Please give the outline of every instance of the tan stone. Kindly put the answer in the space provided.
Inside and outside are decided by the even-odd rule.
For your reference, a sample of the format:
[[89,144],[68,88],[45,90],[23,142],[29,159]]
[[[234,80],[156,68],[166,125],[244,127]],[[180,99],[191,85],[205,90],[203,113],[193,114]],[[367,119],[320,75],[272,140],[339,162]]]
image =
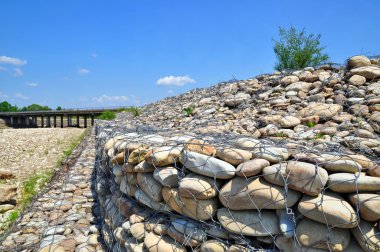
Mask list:
[[182,150],[182,147],[170,146],[164,146],[162,147],[154,148],[147,153],[145,157],[145,161],[149,164],[156,166],[164,166],[168,165],[173,164],[179,160],[179,156]]
[[352,206],[356,207],[359,204],[360,217],[365,220],[371,222],[380,220],[380,194],[375,194],[362,193],[358,194],[351,194],[349,197],[350,203],[351,201]]
[[365,66],[369,66],[371,65],[371,61],[365,56],[361,55],[357,55],[357,56],[350,57],[347,63],[347,68],[350,69]]
[[355,86],[360,86],[366,83],[366,78],[362,76],[358,75],[354,75],[349,78],[348,83]]
[[200,252],[226,252],[227,250],[227,246],[220,241],[216,240],[209,240],[203,243],[202,244],[200,248]]
[[187,216],[193,219],[198,220],[207,220],[212,218],[216,213],[218,206],[218,201],[216,197],[209,199],[205,200],[193,199],[188,198],[180,197],[178,193],[178,189],[174,188],[170,188],[164,187],[162,191],[163,198],[170,208],[179,213]]
[[275,235],[280,233],[278,219],[276,215],[273,211],[264,210],[260,211],[255,210],[233,211],[226,208],[222,208],[218,210],[217,216],[219,221],[224,228],[230,232],[240,235],[255,236],[262,236]]
[[224,206],[232,210],[259,209],[282,209],[293,206],[297,202],[300,197],[300,193],[292,190],[287,191],[282,187],[269,183],[262,178],[256,177],[247,178],[247,179],[240,177],[235,177],[223,186],[219,194],[219,200]]
[[186,143],[184,148],[190,151],[196,152],[202,154],[210,156],[214,156],[216,153],[216,148],[202,140],[192,139]]
[[177,243],[171,238],[167,236],[163,235],[164,236],[158,236],[153,233],[149,233],[145,236],[144,243],[144,244],[146,248],[149,252],[187,252],[186,247]]
[[212,198],[216,196],[221,185],[221,181],[219,180],[214,181],[212,178],[192,173],[190,173],[183,178],[180,182],[178,187],[180,197],[192,198],[201,199],[208,199]]
[[353,193],[357,191],[362,192],[369,192],[380,191],[380,177],[364,176],[362,173],[360,176],[355,174],[349,173],[337,173],[329,175],[329,181],[328,179],[327,187],[332,191],[340,193]]
[[315,197],[304,195],[298,205],[299,212],[308,218],[321,223],[328,224],[326,225],[342,228],[352,228],[358,226],[358,219],[356,215],[356,212],[348,202],[344,200],[342,196],[336,193],[329,192],[325,192],[325,194],[321,194]]
[[319,194],[324,188],[327,182],[328,178],[328,174],[326,170],[320,167],[313,164],[303,162],[295,161],[290,161],[286,163],[282,163],[266,167],[263,171],[263,176],[267,181],[277,185],[283,186],[287,185],[291,189],[310,195],[315,196]]
[[359,225],[359,226],[352,230],[352,234],[356,239],[363,250],[368,251],[380,251],[380,233],[378,229],[377,224],[373,223],[365,222],[367,221],[362,220]]
[[252,153],[248,151],[240,149],[232,148],[223,148],[225,149],[219,150],[217,152],[217,156],[223,160],[233,165],[238,165],[252,158]]
[[142,146],[137,149],[131,152],[128,158],[128,163],[133,164],[137,164],[145,160],[145,155],[149,152],[150,148],[149,146]]
[[258,174],[266,167],[270,165],[270,162],[264,159],[257,158],[255,159],[246,161],[242,163],[237,167],[236,171],[236,175],[243,177],[250,177]]
[[296,235],[298,240],[302,246],[328,250],[335,251],[342,251],[348,246],[350,239],[350,233],[348,230],[337,228],[329,228],[325,225],[308,219],[304,219],[297,225],[296,230]]
[[307,107],[302,109],[298,112],[298,116],[302,117],[313,116],[319,116],[320,120],[322,120],[326,121],[330,119],[339,113],[343,110],[342,106],[335,104],[314,103],[312,103],[307,106]]
[[280,81],[280,84],[285,85],[289,85],[291,84],[299,81],[299,78],[297,76],[289,75],[291,76],[287,76],[283,77]]
[[138,173],[137,176],[137,182],[140,188],[153,200],[158,202],[162,200],[162,195],[161,191],[163,187],[154,177],[152,173]]
[[373,66],[365,66],[356,68],[351,70],[350,73],[354,75],[359,75],[365,77],[367,81],[369,81],[380,77],[380,67],[372,65]]
[[167,234],[176,241],[185,246],[195,247],[201,244],[201,241],[196,240],[178,231],[172,226],[167,230]]
[[16,185],[12,185],[0,184],[0,203],[6,202],[11,200],[16,196],[17,192],[17,187]]

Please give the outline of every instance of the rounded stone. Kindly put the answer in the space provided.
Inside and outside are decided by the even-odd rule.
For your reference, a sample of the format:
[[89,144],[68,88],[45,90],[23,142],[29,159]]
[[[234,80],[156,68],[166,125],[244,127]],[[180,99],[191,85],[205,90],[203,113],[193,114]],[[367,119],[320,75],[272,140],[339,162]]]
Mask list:
[[202,140],[192,139],[185,144],[185,149],[189,151],[195,152],[206,155],[211,156],[217,155],[216,154],[216,148]]
[[154,170],[153,175],[156,180],[161,183],[161,185],[169,187],[174,187],[178,186],[178,170],[174,167],[166,167],[162,168],[158,168]]
[[356,68],[364,66],[370,66],[371,64],[371,62],[366,56],[361,55],[350,57],[347,63],[347,68],[350,69]]
[[328,161],[324,164],[324,168],[329,171],[332,172],[348,172],[353,173],[360,172],[362,168],[362,166],[358,163],[352,160],[345,160],[339,159],[341,160]]
[[223,148],[225,149],[219,150],[217,152],[217,156],[223,160],[233,165],[238,165],[252,158],[252,153],[248,151],[240,149],[232,148]]
[[182,233],[177,230],[172,226],[170,226],[167,231],[167,234],[176,241],[185,246],[195,247],[201,244],[201,241],[194,239]]
[[336,173],[329,175],[329,181],[328,179],[327,187],[332,191],[340,193],[353,193],[357,191],[362,192],[369,192],[380,191],[380,177],[376,177],[360,175],[360,176],[350,173]]
[[215,181],[212,178],[192,173],[190,173],[183,178],[180,182],[178,187],[180,197],[192,198],[201,199],[209,199],[215,197],[221,184],[220,181]]
[[371,222],[380,220],[380,195],[378,194],[361,193],[357,194],[352,194],[348,197],[351,203],[355,208],[359,205],[360,217],[365,220]]
[[288,161],[290,162],[277,164],[263,168],[263,175],[264,179],[271,183],[281,186],[285,186],[285,183],[288,188],[310,195],[316,196],[322,191],[326,184],[328,180],[328,174],[326,170],[316,165],[304,162],[296,161]]
[[223,243],[221,241],[215,240],[208,240],[202,244],[200,248],[200,252],[226,252],[227,250],[227,246]]
[[188,169],[193,172],[202,175],[214,178],[221,179],[228,179],[234,177],[236,170],[234,166],[222,160],[216,159],[216,158],[194,152],[188,151],[183,151],[180,158],[181,163]]
[[182,147],[172,146],[163,146],[151,150],[147,153],[145,157],[145,161],[150,164],[156,166],[166,166],[172,164],[173,164],[178,161],[180,153],[181,153],[182,149]]
[[287,149],[285,148],[266,145],[261,144],[253,149],[253,157],[257,158],[261,158],[266,160],[273,164],[285,161],[289,158],[289,153]]
[[358,75],[354,75],[349,78],[348,83],[355,86],[360,86],[366,83],[366,78],[362,76]]
[[203,230],[202,227],[184,219],[177,219],[173,221],[172,222],[172,226],[179,232],[180,232],[186,236],[199,241],[203,241],[207,239],[206,234]]
[[298,205],[299,212],[309,219],[332,226],[342,228],[352,228],[357,226],[359,221],[357,217],[356,212],[348,202],[344,200],[342,196],[336,193],[326,192],[325,194],[321,194],[315,197],[304,195]]
[[299,242],[302,246],[328,250],[331,249],[331,251],[342,251],[348,246],[350,239],[350,233],[347,229],[334,228],[330,228],[325,225],[308,219],[304,219],[297,225],[296,230],[296,235]]
[[152,173],[138,173],[137,176],[137,182],[140,188],[153,200],[159,202],[163,199],[162,196],[161,191],[163,186],[155,179]]
[[252,160],[246,161],[244,162],[239,165],[236,170],[236,175],[243,177],[250,177],[258,174],[266,167],[270,165],[270,162],[264,159],[257,158]]
[[177,188],[170,188],[164,187],[162,191],[163,198],[170,208],[179,213],[189,217],[196,220],[206,220],[210,219],[215,215],[218,208],[218,201],[216,197],[209,199],[203,200],[191,198],[180,197]]
[[240,177],[235,177],[224,185],[220,191],[219,196],[220,202],[226,207],[232,210],[261,209],[284,209],[287,207],[292,207],[300,198],[300,193],[292,190],[285,191],[285,188],[269,183],[262,178],[258,177],[252,177],[247,179]]
[[359,226],[353,229],[352,232],[353,235],[358,242],[362,249],[366,251],[380,251],[380,233],[378,229],[378,227],[376,223],[372,223],[362,220],[359,225]]
[[146,231],[145,230],[145,224],[143,222],[139,222],[132,225],[131,226],[129,231],[132,235],[134,237],[139,240],[140,240],[144,239]]
[[217,216],[219,221],[224,228],[230,232],[240,235],[255,236],[262,236],[275,235],[280,233],[279,224],[278,219],[276,215],[273,211],[263,210],[259,212],[255,210],[233,211],[226,208],[222,208],[218,210]]
[[153,233],[149,233],[145,236],[144,243],[144,244],[146,248],[149,252],[185,252],[187,251],[185,247],[177,242],[176,242],[171,238],[165,235],[161,236],[156,235]]

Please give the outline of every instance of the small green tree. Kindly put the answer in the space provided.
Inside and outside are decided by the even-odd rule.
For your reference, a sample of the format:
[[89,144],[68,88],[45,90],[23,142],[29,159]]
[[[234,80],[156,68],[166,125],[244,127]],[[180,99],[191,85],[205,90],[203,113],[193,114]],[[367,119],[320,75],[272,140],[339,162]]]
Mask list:
[[109,111],[104,111],[98,118],[102,120],[112,120],[116,118],[116,116],[115,112]]
[[276,62],[275,69],[280,71],[288,69],[291,70],[304,68],[308,66],[315,66],[321,64],[326,63],[329,58],[329,56],[322,51],[326,48],[320,46],[320,41],[321,35],[307,34],[304,28],[299,32],[295,27],[291,26],[288,30],[282,27],[279,27],[279,32],[280,40],[275,42],[274,51],[276,55],[278,62]]
[[63,107],[59,106],[55,109],[58,110],[62,110],[62,108]]

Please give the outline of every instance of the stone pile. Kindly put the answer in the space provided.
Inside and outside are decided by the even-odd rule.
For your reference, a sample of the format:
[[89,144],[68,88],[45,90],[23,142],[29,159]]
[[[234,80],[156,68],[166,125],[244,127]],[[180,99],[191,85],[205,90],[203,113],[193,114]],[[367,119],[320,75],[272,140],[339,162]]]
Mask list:
[[7,227],[8,229],[8,223],[11,216],[14,211],[13,209],[15,209],[17,201],[17,193],[18,195],[17,189],[18,187],[11,182],[15,179],[15,177],[14,173],[8,170],[6,170],[0,169],[0,235]]
[[270,141],[235,135],[203,135],[173,131],[156,131],[154,135],[142,130],[123,130],[118,125],[97,126],[97,170],[96,188],[103,221],[102,234],[111,251],[290,251],[380,251],[380,232],[379,228],[380,212],[380,165],[362,154],[356,154],[347,149],[336,152],[323,151],[289,142],[279,146]]
[[282,138],[302,144],[310,140],[315,140],[334,146],[342,145],[356,151],[359,148],[375,155],[380,155],[380,142],[378,136],[380,129],[380,70],[379,59],[369,59],[364,56],[356,56],[349,59],[346,67],[327,65],[316,68],[308,67],[304,69],[290,72],[276,72],[272,74],[260,75],[250,79],[229,81],[204,89],[196,89],[181,95],[164,99],[146,106],[142,107],[142,115],[132,119],[135,125],[151,125],[159,128],[174,129],[203,133],[212,133],[232,132],[259,138]]

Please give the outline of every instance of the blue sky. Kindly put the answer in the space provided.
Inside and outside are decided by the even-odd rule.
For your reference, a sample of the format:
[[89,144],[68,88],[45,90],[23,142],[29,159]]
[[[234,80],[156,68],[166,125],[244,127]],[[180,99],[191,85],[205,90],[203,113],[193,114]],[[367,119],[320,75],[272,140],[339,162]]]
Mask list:
[[310,32],[322,35],[321,41],[333,62],[343,63],[348,56],[364,53],[368,55],[380,54],[380,32],[379,25],[380,0],[356,1],[264,1],[242,0],[238,1],[208,0],[194,0],[190,1],[174,0],[103,1],[89,0],[47,1],[25,0],[2,0],[0,6],[0,100],[7,100],[20,106],[37,103],[54,107],[59,105],[67,108],[141,105],[196,88],[207,87],[232,78],[244,79],[263,73],[272,72],[275,61],[272,38],[276,39],[279,26],[303,28]]

